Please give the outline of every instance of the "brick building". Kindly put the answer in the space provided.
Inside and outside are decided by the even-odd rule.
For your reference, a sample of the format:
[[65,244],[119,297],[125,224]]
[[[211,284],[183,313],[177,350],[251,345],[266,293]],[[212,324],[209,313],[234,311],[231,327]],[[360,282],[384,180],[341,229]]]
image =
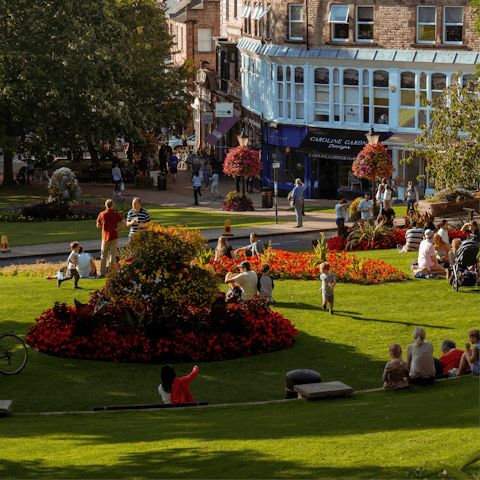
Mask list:
[[[272,163],[281,162],[279,188],[285,193],[289,191],[295,178],[301,177],[308,187],[306,196],[312,198],[332,198],[350,193],[356,196],[370,187],[351,178],[351,163],[366,142],[365,134],[372,125],[392,151],[395,164],[394,176],[404,177],[404,183],[425,172],[424,160],[420,157],[411,165],[400,164],[406,145],[419,135],[421,126],[429,122],[432,108],[422,104],[422,99],[437,101],[442,98],[442,90],[454,82],[465,84],[472,79],[480,59],[480,38],[474,30],[474,20],[469,0],[338,0],[249,1],[221,0],[223,41],[238,48],[241,74],[243,121],[252,127],[252,136],[259,124],[261,134],[264,184],[273,185]],[[427,180],[419,185],[419,191],[431,187]],[[236,33],[240,27],[242,31],[241,40]]]

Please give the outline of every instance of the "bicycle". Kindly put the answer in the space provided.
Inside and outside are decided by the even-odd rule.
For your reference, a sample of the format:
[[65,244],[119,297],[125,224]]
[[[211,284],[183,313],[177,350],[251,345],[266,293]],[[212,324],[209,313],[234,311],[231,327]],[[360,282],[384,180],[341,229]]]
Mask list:
[[0,373],[7,375],[11,375],[19,373],[26,365],[28,357],[27,349],[24,342],[12,332],[7,332],[0,335]]

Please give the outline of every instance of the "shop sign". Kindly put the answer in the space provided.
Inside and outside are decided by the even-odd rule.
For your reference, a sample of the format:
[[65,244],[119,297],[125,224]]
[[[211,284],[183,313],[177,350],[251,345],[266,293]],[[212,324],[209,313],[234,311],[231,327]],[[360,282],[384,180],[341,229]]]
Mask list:
[[212,124],[214,123],[213,112],[202,112],[201,117],[201,123],[204,124]]
[[268,144],[273,145],[286,146],[294,148],[298,148],[302,141],[303,134],[303,129],[296,127],[281,127],[276,129],[269,127],[268,130]]
[[[334,160],[350,160],[355,158],[368,142],[363,131],[359,131],[335,129],[310,128],[305,138],[300,144],[299,149],[307,151],[307,156],[313,158],[322,158]],[[381,140],[387,138],[387,133],[382,133],[380,138]]]
[[236,117],[229,117],[224,120],[214,131],[205,138],[205,140],[209,145],[213,145],[217,143],[233,126],[237,122],[238,118]]
[[215,106],[215,116],[218,117],[233,117],[234,108],[233,103],[216,103]]

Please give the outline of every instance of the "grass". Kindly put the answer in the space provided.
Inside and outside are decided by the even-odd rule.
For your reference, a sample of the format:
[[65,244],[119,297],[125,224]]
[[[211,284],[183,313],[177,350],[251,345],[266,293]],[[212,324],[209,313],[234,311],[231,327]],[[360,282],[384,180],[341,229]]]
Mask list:
[[[92,240],[99,239],[101,235],[94,220],[86,221],[30,222],[20,223],[8,222],[0,224],[1,234],[7,235],[10,247],[72,241],[72,239],[83,240]],[[145,203],[145,207],[149,212],[152,221],[157,224],[170,225],[183,225],[189,228],[202,230],[207,229],[224,228],[226,218],[231,221],[232,228],[246,226],[271,224],[273,219],[269,217],[263,217],[244,215],[228,215],[228,213],[204,212],[186,209],[170,208]],[[121,238],[128,236],[128,228],[120,233]],[[279,221],[283,224],[288,222],[284,220]]]
[[[334,207],[324,206],[305,206],[305,211],[308,212],[317,212],[335,214],[335,209]],[[407,207],[404,205],[395,205],[395,204],[391,207],[394,209],[396,217],[401,217],[406,215]]]
[[[292,401],[253,406],[240,405],[180,411],[128,412],[54,416],[16,416],[3,420],[6,427],[0,437],[0,475],[4,478],[275,478],[286,476],[300,478],[414,478],[413,469],[423,466],[435,478],[442,464],[434,465],[435,460],[458,466],[462,456],[475,449],[478,425],[478,379],[472,377],[436,383],[435,387],[399,392],[358,393],[349,398],[316,402]],[[478,287],[463,287],[456,294],[445,280],[411,280],[405,283],[369,286],[339,284],[335,289],[335,316],[320,310],[319,282],[275,281],[274,296],[278,302],[274,307],[294,322],[300,331],[295,348],[271,354],[200,365],[200,374],[190,386],[195,399],[220,404],[284,399],[285,373],[295,368],[310,368],[321,372],[323,381],[339,380],[358,390],[380,387],[383,368],[388,359],[388,346],[396,341],[406,350],[416,326],[424,326],[437,358],[440,354],[440,344],[446,337],[463,346],[468,331],[478,324]],[[2,379],[2,397],[14,400],[14,413],[30,412],[91,410],[92,406],[159,402],[160,365],[118,364],[51,357],[29,350],[29,360],[22,374]],[[0,277],[1,331],[13,330],[24,338],[38,314],[58,301],[73,304],[73,297],[86,302],[90,290],[101,288],[103,280],[80,280],[84,290],[73,292],[66,283],[59,290],[54,283],[35,278]],[[362,256],[383,260],[406,271],[415,254],[398,254],[396,250],[357,253]],[[192,364],[174,366],[180,375],[190,371]]]

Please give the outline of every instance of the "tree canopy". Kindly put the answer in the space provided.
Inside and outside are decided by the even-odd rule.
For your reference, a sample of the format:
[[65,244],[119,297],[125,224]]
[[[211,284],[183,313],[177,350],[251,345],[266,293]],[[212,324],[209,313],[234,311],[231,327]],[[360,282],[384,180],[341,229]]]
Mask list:
[[[192,66],[189,62],[180,68],[165,64],[172,41],[166,31],[164,12],[151,0],[5,0],[0,3],[0,112],[0,142],[5,158],[4,183],[13,183],[11,158],[15,153],[57,151],[63,147],[76,148],[81,141],[86,145],[114,139],[119,132],[132,141],[143,141],[142,133],[171,123],[184,124],[189,118],[190,96],[183,91],[185,82],[192,76]],[[31,132],[33,141],[26,143],[21,140]]]

